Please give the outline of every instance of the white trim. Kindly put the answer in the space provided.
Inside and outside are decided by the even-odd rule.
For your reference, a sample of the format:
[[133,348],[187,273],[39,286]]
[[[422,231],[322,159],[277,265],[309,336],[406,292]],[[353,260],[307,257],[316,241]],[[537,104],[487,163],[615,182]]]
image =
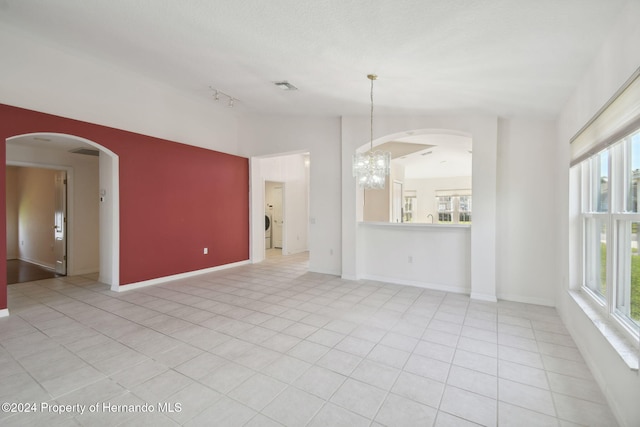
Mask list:
[[365,275],[361,278],[365,280],[370,280],[399,285],[417,287],[427,289],[468,295],[471,289],[461,286],[456,286],[437,284],[432,283],[401,279],[375,275]]
[[0,309],[0,318],[4,317],[8,317],[9,316],[9,312],[8,308],[6,309]]
[[99,269],[92,268],[88,268],[90,269],[78,270],[74,273],[75,276],[82,275],[99,274]]
[[318,269],[313,269],[309,267],[307,271],[311,273],[315,273],[331,275],[340,277],[342,273],[338,270]]
[[497,297],[494,295],[490,294],[486,294],[475,292],[470,293],[470,298],[476,300],[490,302],[497,302]]
[[500,293],[497,295],[498,299],[507,301],[545,306],[552,307],[556,306],[555,299],[549,299],[533,297],[519,295],[513,294],[504,294]]
[[188,278],[204,274],[241,266],[251,264],[250,259],[238,262],[232,263],[214,267],[177,274],[139,282],[118,286],[112,285],[111,290],[117,292],[123,292],[168,282],[176,280]]

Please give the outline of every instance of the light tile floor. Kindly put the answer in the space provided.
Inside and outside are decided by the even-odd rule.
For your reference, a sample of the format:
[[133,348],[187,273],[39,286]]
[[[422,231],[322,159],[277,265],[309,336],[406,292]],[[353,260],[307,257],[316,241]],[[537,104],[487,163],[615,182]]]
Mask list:
[[[61,425],[314,426],[616,426],[616,422],[575,345],[553,308],[509,302],[488,303],[469,300],[469,296],[368,281],[346,281],[334,276],[307,272],[308,256],[270,256],[263,262],[118,294],[90,277],[67,277],[9,286],[9,317],[0,319],[0,401],[16,403],[8,409],[28,409],[32,412],[0,412],[0,425]],[[78,405],[87,405],[83,414],[78,413]]]

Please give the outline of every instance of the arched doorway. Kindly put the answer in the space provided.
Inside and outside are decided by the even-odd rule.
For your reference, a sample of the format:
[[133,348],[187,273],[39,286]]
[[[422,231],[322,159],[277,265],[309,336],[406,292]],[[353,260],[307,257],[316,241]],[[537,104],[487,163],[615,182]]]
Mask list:
[[[117,290],[119,283],[119,191],[118,156],[110,150],[88,139],[68,134],[39,132],[13,136],[6,139],[7,154],[6,163],[11,165],[68,170],[68,195],[69,219],[68,250],[68,274],[83,274],[82,268],[76,264],[77,256],[83,249],[82,226],[97,226],[99,239],[99,281],[111,286],[111,290]],[[98,156],[98,194],[87,193],[87,189],[83,187],[82,176],[86,168],[80,158],[86,156]],[[82,208],[82,204],[92,203],[91,197],[98,201],[97,214],[97,221],[93,220],[93,224],[79,224],[75,221],[74,210]]]

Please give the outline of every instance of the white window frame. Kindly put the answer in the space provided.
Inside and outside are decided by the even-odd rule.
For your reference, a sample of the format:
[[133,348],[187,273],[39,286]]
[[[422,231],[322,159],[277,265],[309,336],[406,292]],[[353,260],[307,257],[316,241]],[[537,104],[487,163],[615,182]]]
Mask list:
[[[580,163],[582,176],[580,189],[582,202],[581,212],[582,230],[582,265],[583,277],[582,289],[593,301],[606,317],[610,318],[616,326],[636,342],[640,339],[640,321],[635,321],[630,318],[630,311],[627,306],[627,315],[618,309],[619,292],[625,292],[624,300],[630,303],[631,289],[630,277],[631,271],[630,241],[632,222],[640,222],[640,212],[629,212],[631,157],[631,141],[633,136],[640,133],[640,128],[629,135]],[[593,290],[588,283],[593,275],[589,269],[599,260],[591,258],[594,254],[588,253],[590,232],[588,228],[594,219],[604,220],[606,227],[606,289],[604,296]],[[599,154],[609,149],[608,208],[606,212],[598,212],[597,187],[601,174],[594,171]]]

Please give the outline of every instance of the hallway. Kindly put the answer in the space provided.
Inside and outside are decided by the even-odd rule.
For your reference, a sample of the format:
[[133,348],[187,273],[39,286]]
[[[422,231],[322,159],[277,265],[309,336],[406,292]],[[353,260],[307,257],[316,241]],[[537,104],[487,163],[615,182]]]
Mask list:
[[13,284],[22,283],[46,279],[60,277],[55,271],[39,266],[39,265],[16,259],[7,260],[7,284]]

